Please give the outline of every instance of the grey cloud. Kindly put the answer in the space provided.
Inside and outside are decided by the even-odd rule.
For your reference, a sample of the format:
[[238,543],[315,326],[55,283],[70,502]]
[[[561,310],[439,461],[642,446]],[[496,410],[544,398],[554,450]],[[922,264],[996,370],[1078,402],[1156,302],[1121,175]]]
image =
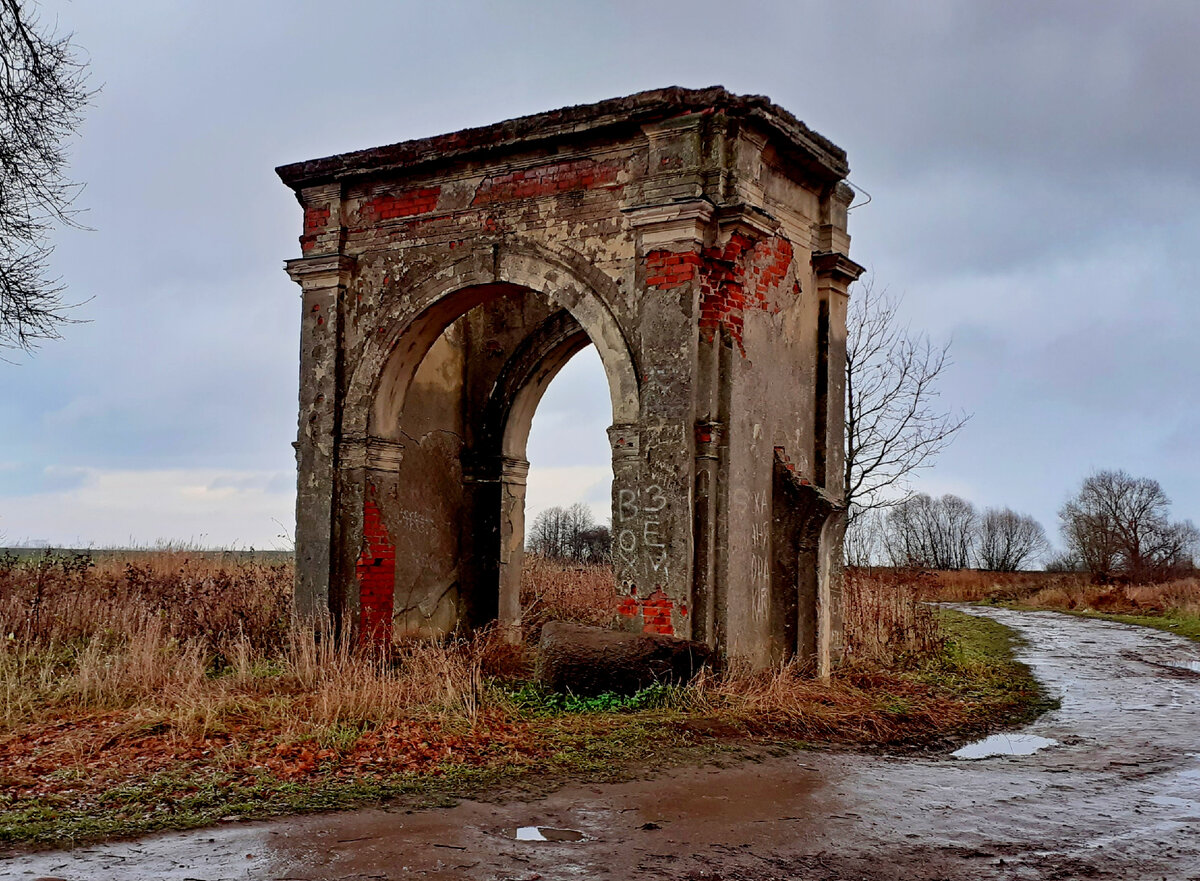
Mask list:
[[[1200,78],[1200,19],[1192,3],[816,2],[720,4],[713,2],[559,4],[551,16],[543,3],[356,4],[352,14],[330,16],[326,4],[81,4],[56,1],[44,4],[87,47],[101,92],[72,155],[93,232],[62,232],[54,262],[89,321],[16,368],[0,363],[0,461],[23,463],[23,486],[43,485],[47,464],[129,469],[200,468],[271,474],[268,493],[291,492],[297,365],[298,294],[279,266],[298,251],[299,209],[271,172],[280,163],[446,131],[672,83],[765,93],[848,150],[855,179],[875,200],[851,216],[855,258],[874,267],[878,281],[906,294],[905,315],[955,347],[943,401],[977,416],[927,479],[972,489],[979,503],[1011,504],[1050,520],[1063,497],[1091,467],[1122,467],[1161,478],[1181,515],[1200,519],[1200,483],[1191,476],[1200,375],[1191,335],[1199,324],[1200,106],[1191,94]],[[535,468],[607,461],[608,392],[594,353],[577,358],[553,384],[536,417],[529,454]],[[5,529],[19,533],[20,509],[8,504]],[[268,542],[279,530],[270,522],[253,541]]]

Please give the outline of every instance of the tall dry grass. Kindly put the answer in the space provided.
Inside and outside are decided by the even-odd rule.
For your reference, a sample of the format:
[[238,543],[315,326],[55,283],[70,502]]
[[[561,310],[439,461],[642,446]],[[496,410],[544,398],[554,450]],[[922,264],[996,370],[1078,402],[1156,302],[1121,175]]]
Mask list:
[[528,552],[524,558],[521,597],[523,634],[527,642],[537,642],[543,625],[550,621],[564,621],[606,627],[612,626],[616,620],[618,605],[612,567],[608,565],[554,560]]
[[[286,737],[321,736],[344,727],[362,728],[394,719],[475,721],[483,711],[507,712],[504,695],[484,686],[487,677],[528,675],[530,648],[545,621],[566,620],[608,627],[616,620],[616,599],[610,567],[559,563],[531,555],[527,557],[522,593],[526,646],[511,647],[489,632],[438,641],[412,640],[382,649],[291,621],[292,564],[243,556],[164,551],[125,558],[45,555],[0,563],[0,731],[66,717],[115,712],[135,725],[160,725],[184,738],[251,728]],[[940,636],[932,610],[922,602],[929,587],[928,575],[851,569],[845,591],[847,658],[858,672],[888,668],[939,650]],[[795,707],[810,707],[823,687],[803,664],[789,664],[765,674],[734,670],[699,683],[695,695],[736,704],[748,713],[792,714]],[[838,688],[851,705],[863,704],[869,688],[844,679]]]
[[1154,616],[1168,614],[1200,616],[1200,578],[1194,576],[1147,584],[1094,584],[1086,573],[1026,571],[1005,573],[976,570],[927,572],[922,575],[927,579],[926,599],[953,602],[1010,602],[1029,607]]
[[312,733],[339,726],[368,724],[398,717],[475,719],[484,699],[482,667],[495,640],[489,632],[435,642],[413,640],[384,649],[293,622],[290,615],[291,563],[266,562],[249,555],[213,555],[165,551],[91,560],[85,555],[4,558],[0,576],[0,727],[9,729],[40,719],[117,710],[133,713],[143,725],[157,720],[184,736],[201,736],[245,723],[286,735]]
[[844,587],[844,642],[846,659],[890,667],[903,659],[926,656],[939,650],[943,642],[934,610],[928,601],[933,589],[929,574],[918,570],[852,568],[846,572]]
[[925,573],[929,581],[927,595],[928,599],[949,602],[1010,601],[1022,601],[1038,591],[1048,587],[1060,587],[1066,589],[1086,585],[1089,581],[1084,573],[1052,573],[1036,571],[997,572],[982,570],[965,569],[961,570],[929,571]]
[[1160,615],[1171,613],[1200,617],[1200,578],[1190,577],[1157,584],[1099,585],[1082,582],[1057,583],[1044,586],[1021,598],[1025,604],[1038,607],[1071,610],[1089,610],[1108,613],[1142,615]]

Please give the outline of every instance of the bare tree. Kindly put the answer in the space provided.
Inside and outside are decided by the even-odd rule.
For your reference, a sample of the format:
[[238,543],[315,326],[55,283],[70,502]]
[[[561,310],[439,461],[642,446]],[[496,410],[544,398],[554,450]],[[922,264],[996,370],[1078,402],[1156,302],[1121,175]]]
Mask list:
[[82,111],[92,95],[86,84],[86,66],[78,57],[70,38],[41,28],[32,11],[32,4],[23,0],[0,0],[0,348],[30,349],[40,340],[58,338],[61,325],[68,321],[62,286],[48,275],[48,261],[53,248],[47,240],[54,222],[75,225],[72,203],[80,187],[66,179],[67,158],[64,143],[79,127]]
[[884,509],[875,509],[863,512],[848,525],[845,533],[843,545],[843,557],[846,565],[856,567],[868,567],[878,565],[888,559],[886,539],[887,524]]
[[971,566],[975,552],[978,518],[973,505],[960,497],[948,494],[936,499],[926,494],[915,494],[892,506],[886,515],[883,542],[886,555],[893,565],[916,566],[938,569],[962,569]]
[[534,520],[529,530],[527,545],[531,551],[550,558],[572,560],[582,562],[601,562],[609,556],[610,534],[607,527],[596,524],[589,508],[580,502],[566,508],[556,506],[543,510]]
[[1149,478],[1135,478],[1122,470],[1096,472],[1085,479],[1078,493],[1064,504],[1059,513],[1061,529],[1068,550],[1096,579],[1107,580],[1119,575],[1135,581],[1153,581],[1190,567],[1200,542],[1200,532],[1190,521],[1172,522],[1169,518],[1170,501],[1158,482]]
[[845,485],[849,524],[866,511],[894,505],[906,495],[889,491],[906,488],[906,479],[914,470],[928,465],[946,447],[970,416],[947,412],[937,405],[939,379],[950,364],[947,346],[934,346],[926,335],[912,333],[899,321],[898,301],[868,279],[861,282],[850,300],[847,324]]
[[980,523],[978,550],[979,563],[982,568],[995,571],[1015,571],[1045,554],[1051,549],[1042,526],[1031,516],[1019,514],[1007,508],[993,508],[986,510]]

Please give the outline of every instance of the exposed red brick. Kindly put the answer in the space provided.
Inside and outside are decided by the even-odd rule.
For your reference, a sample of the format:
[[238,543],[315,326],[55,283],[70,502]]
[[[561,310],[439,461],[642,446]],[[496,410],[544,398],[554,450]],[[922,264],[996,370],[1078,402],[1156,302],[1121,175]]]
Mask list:
[[315,247],[321,233],[328,227],[331,211],[329,207],[310,206],[305,209],[304,218],[304,226],[305,234],[299,238],[302,253],[307,253]]
[[535,198],[564,192],[614,184],[621,167],[621,162],[614,160],[599,162],[592,159],[578,159],[529,168],[487,178],[479,187],[472,203],[473,207],[514,199]]
[[[700,266],[700,328],[706,340],[713,340],[719,328],[724,328],[745,356],[743,341],[744,315],[747,308],[778,313],[779,305],[773,305],[772,295],[786,277],[792,264],[793,251],[790,241],[778,236],[756,243],[740,233],[734,233],[723,248],[713,247],[702,250]],[[793,291],[798,294],[798,284],[793,284]]]
[[436,207],[440,196],[441,186],[408,189],[392,193],[384,193],[362,203],[358,211],[358,222],[368,225],[381,221],[408,217],[433,211]]
[[323,229],[327,226],[331,213],[330,208],[313,206],[305,209],[304,218],[304,227],[306,232],[310,232],[318,229]]
[[643,632],[667,635],[675,635],[672,620],[672,611],[675,603],[659,588],[647,598],[641,602],[643,621]]
[[647,286],[663,290],[673,288],[686,283],[696,277],[701,263],[701,255],[694,252],[675,252],[663,250],[656,250],[647,253],[645,257],[645,270]]
[[394,609],[395,551],[380,510],[374,499],[374,486],[369,488],[363,511],[363,549],[356,566],[360,600],[360,639],[390,643]]

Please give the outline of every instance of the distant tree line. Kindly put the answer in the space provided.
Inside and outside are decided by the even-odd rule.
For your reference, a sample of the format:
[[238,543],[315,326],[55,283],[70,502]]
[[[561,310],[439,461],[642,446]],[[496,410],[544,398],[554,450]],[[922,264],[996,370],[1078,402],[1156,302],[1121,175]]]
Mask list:
[[846,536],[846,561],[851,565],[887,565],[942,569],[978,568],[996,571],[1016,571],[1045,562],[1047,570],[1087,572],[1096,581],[1152,582],[1193,572],[1200,547],[1200,531],[1189,520],[1173,521],[1169,514],[1170,501],[1157,480],[1136,478],[1120,470],[1096,472],[1085,479],[1077,492],[1059,510],[1059,527],[1066,549],[1046,562],[1052,548],[1041,525],[1034,517],[1005,508],[988,508],[980,514],[970,502],[950,493],[937,498],[918,492],[882,508],[864,513],[851,524]]
[[548,558],[591,563],[604,563],[610,560],[611,533],[609,527],[596,523],[589,507],[577,503],[565,508],[557,506],[545,509],[537,515],[529,529],[526,542],[527,549]]
[[1028,567],[1041,559],[1051,549],[1043,528],[1034,517],[1005,508],[988,508],[981,515],[971,502],[951,494],[935,498],[927,494],[919,493],[911,495],[887,509],[874,511],[859,518],[847,534],[846,548],[847,560],[851,565],[883,564],[938,569],[981,568],[996,571],[1013,571]]

